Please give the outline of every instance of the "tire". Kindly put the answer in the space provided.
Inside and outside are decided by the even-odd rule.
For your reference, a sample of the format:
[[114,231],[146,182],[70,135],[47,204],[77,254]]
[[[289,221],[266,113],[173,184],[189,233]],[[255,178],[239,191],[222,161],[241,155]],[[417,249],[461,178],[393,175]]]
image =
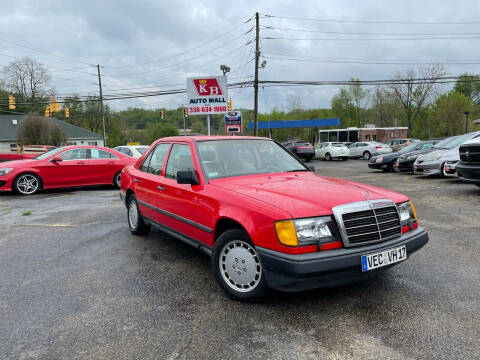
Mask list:
[[225,231],[216,241],[213,249],[212,258],[212,271],[217,281],[227,296],[235,300],[248,301],[258,301],[266,295],[268,290],[263,273],[263,269],[258,255],[248,235],[243,230],[237,229],[234,229]]
[[140,213],[135,195],[131,194],[127,199],[127,219],[130,231],[136,235],[146,235],[150,230],[150,225],[146,224],[143,219]]
[[445,163],[446,162],[442,163],[440,171],[439,177],[442,178],[446,177],[444,173],[445,169],[444,171],[445,167]]
[[40,190],[41,186],[41,179],[37,175],[30,173],[25,173],[19,175],[14,181],[13,188],[18,194],[23,195],[32,195],[36,193]]
[[325,158],[327,161],[331,161],[332,159],[331,155],[329,154],[331,153],[327,153],[325,154]]
[[370,152],[366,151],[363,153],[363,159],[367,160],[367,161],[369,160],[371,156]]
[[347,161],[348,159],[348,157],[342,157],[343,162],[344,161]]
[[314,158],[312,157],[306,157],[305,160],[305,162],[309,162]]
[[115,174],[113,181],[113,186],[118,189],[122,188],[121,187],[121,171],[119,171],[119,172]]

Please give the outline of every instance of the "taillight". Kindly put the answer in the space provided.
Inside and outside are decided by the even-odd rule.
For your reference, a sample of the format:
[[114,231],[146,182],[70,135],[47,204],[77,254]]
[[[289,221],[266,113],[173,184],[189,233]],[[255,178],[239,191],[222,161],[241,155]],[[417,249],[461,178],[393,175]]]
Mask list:
[[377,146],[374,148],[379,149],[383,148],[383,146]]
[[313,147],[307,146],[296,146],[295,149],[313,149]]

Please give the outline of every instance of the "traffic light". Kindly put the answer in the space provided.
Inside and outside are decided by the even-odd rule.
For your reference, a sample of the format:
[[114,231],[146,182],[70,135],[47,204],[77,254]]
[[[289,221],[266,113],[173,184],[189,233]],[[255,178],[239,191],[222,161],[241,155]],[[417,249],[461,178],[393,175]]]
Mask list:
[[160,111],[160,119],[163,120],[164,118],[164,111]]
[[45,109],[45,117],[50,117],[51,114],[50,109],[50,105],[47,105]]
[[14,96],[10,95],[9,96],[9,108],[10,110],[14,110],[16,109],[15,98]]
[[228,106],[227,107],[228,111],[232,111],[233,109],[232,102],[231,98],[228,102]]
[[188,108],[184,108],[183,112],[184,110],[184,116],[185,118],[188,117]]
[[67,107],[65,107],[65,117],[68,118],[70,117],[69,108]]

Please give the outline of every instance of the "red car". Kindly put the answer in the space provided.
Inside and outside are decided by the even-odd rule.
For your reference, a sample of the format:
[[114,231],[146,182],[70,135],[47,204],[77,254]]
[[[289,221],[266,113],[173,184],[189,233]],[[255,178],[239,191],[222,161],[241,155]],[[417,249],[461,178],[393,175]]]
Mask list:
[[405,259],[428,242],[428,233],[419,226],[413,205],[405,195],[368,185],[317,175],[287,150],[271,139],[252,137],[172,137],[157,140],[137,162],[122,171],[120,196],[126,205],[130,230],[135,234],[146,234],[152,225],[210,255],[212,260],[212,269],[216,279],[227,294],[234,298],[246,300],[257,300],[266,294],[268,288],[293,291],[351,283],[366,278]]
[[3,162],[0,166],[0,191],[14,191],[23,195],[31,195],[42,189],[58,188],[110,184],[119,187],[121,170],[127,165],[135,163],[136,160],[114,150],[102,147],[90,146],[66,146],[68,147],[57,148],[31,159]]

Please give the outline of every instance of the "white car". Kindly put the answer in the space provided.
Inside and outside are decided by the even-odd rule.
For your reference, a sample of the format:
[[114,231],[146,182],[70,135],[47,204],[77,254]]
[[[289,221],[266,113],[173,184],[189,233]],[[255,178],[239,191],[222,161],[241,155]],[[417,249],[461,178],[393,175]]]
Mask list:
[[347,160],[350,155],[350,151],[346,145],[342,143],[334,142],[328,142],[326,143],[320,143],[315,146],[315,158],[329,161],[336,158],[337,159]]
[[372,156],[381,155],[385,154],[392,153],[392,148],[388,145],[377,142],[356,142],[349,146],[350,153],[350,157],[355,158],[362,158],[368,161]]
[[131,146],[119,146],[114,148],[114,150],[116,150],[128,156],[135,158],[140,158],[143,154],[148,148],[148,146],[137,145],[133,146],[129,145]]

